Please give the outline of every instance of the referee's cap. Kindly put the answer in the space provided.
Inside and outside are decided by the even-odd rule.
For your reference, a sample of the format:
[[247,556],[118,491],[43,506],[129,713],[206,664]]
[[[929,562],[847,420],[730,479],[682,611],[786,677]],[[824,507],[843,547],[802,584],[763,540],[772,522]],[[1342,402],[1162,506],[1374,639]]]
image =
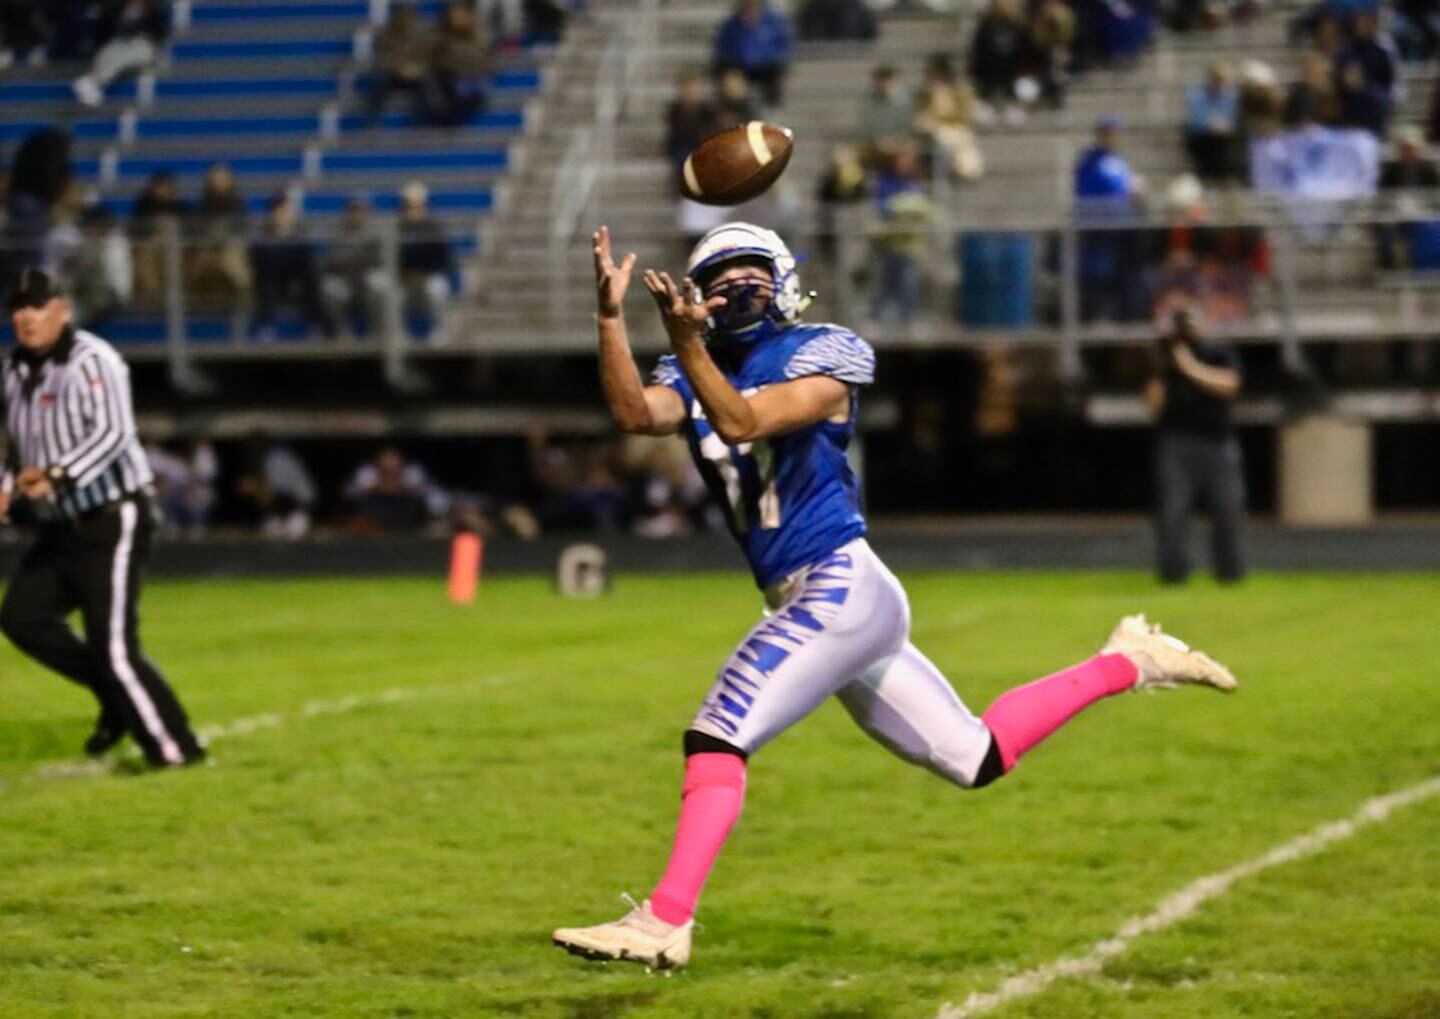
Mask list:
[[48,273],[38,268],[28,267],[20,270],[10,281],[6,296],[6,309],[12,313],[26,307],[41,308],[53,299],[66,296],[63,287]]

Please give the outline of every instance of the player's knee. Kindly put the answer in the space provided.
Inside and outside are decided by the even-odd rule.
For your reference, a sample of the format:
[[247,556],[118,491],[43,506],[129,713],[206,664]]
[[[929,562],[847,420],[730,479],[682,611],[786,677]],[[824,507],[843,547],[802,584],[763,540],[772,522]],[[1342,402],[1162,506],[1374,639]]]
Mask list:
[[1006,772],[1004,761],[998,742],[992,735],[987,753],[976,772],[969,788],[978,789],[987,786],[1003,776]]
[[718,753],[734,755],[742,760],[748,759],[748,755],[744,750],[714,736],[694,730],[687,730],[683,737],[683,752],[687,758],[704,753]]
[[970,763],[974,756],[939,753],[933,754],[927,764],[932,771],[964,790],[975,790],[987,786],[1005,774],[1003,760],[997,744],[992,736],[985,755],[977,765]]

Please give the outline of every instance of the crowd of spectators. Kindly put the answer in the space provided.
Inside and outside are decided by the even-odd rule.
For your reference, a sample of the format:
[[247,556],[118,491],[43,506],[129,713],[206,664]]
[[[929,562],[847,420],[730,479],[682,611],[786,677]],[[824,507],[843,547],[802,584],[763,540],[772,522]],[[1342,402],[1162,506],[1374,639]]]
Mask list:
[[391,5],[388,21],[374,35],[365,110],[368,123],[376,125],[394,93],[406,93],[416,123],[453,128],[467,124],[487,107],[487,81],[493,69],[495,53],[527,43],[558,43],[569,15],[581,5],[578,0],[449,0],[432,24],[427,24],[412,0],[399,0]]
[[[1270,273],[1270,250],[1262,229],[1212,223],[1213,206],[1202,178],[1189,172],[1176,177],[1156,195],[1133,169],[1123,150],[1123,124],[1118,117],[1105,117],[1096,123],[1094,142],[1080,157],[1075,168],[1076,221],[1080,228],[1077,266],[1081,321],[1149,321],[1155,308],[1182,296],[1203,310],[1207,319],[1221,324],[1249,317],[1255,284]],[[1211,81],[1218,84],[1224,79],[1212,68]],[[1223,107],[1210,125],[1219,127]]]
[[294,312],[305,329],[328,338],[373,338],[382,328],[384,303],[394,293],[402,320],[413,335],[434,343],[442,342],[458,264],[447,227],[430,209],[428,187],[417,179],[403,184],[396,224],[396,266],[387,266],[386,239],[367,195],[353,195],[335,227],[323,234],[305,219],[301,192],[284,189],[268,197],[263,215],[251,217],[245,196],[227,164],[217,162],[205,172],[197,201],[187,202],[172,171],[156,170],[137,192],[127,223],[98,201],[92,188],[70,175],[70,138],[61,130],[41,130],[17,148],[10,172],[0,172],[0,270],[9,276],[24,265],[42,266],[69,287],[80,325],[99,329],[127,310],[152,311],[165,305],[170,279],[169,239],[173,231],[182,245],[178,281],[192,310],[248,314],[255,339],[273,340],[280,311]]
[[413,3],[396,3],[385,26],[378,32],[374,45],[374,60],[366,108],[369,123],[376,125],[391,95],[398,91],[408,93],[418,123],[452,127],[464,124],[483,111],[486,101],[486,82],[491,64],[489,33],[472,4],[458,0],[444,7],[435,26],[426,25]]
[[538,427],[522,440],[523,450],[505,474],[519,477],[502,490],[482,491],[472,486],[442,483],[420,458],[389,441],[347,467],[330,452],[323,482],[297,446],[261,432],[240,443],[220,445],[203,436],[167,442],[147,442],[146,447],[156,478],[156,500],[168,533],[179,538],[198,538],[217,531],[257,533],[272,540],[300,540],[317,527],[355,535],[445,533],[458,529],[530,539],[544,533],[606,532],[665,537],[724,528],[724,517],[712,503],[681,439],[649,437],[594,438],[552,435]]

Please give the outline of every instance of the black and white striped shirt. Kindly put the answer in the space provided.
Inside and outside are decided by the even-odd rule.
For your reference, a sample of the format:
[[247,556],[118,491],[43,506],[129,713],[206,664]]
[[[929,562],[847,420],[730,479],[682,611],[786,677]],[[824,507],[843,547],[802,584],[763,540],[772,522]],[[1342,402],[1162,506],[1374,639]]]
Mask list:
[[17,346],[3,361],[4,412],[9,442],[1,484],[6,492],[13,490],[16,473],[23,468],[62,469],[65,481],[57,487],[57,494],[34,504],[38,517],[48,520],[73,519],[83,513],[143,490],[153,483],[151,468],[136,433],[128,367],[112,346],[96,335],[67,327],[57,344],[42,358],[36,358]]

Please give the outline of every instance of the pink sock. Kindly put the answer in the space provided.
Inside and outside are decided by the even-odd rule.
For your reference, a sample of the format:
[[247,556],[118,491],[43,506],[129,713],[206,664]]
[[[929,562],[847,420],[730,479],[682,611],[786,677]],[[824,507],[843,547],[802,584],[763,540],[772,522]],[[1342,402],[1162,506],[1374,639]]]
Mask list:
[[702,887],[731,829],[741,813],[746,781],[746,762],[741,757],[726,753],[698,753],[687,758],[682,795],[682,806],[675,839],[667,870],[651,896],[652,913],[667,923],[683,924],[693,916]]
[[1101,698],[1131,689],[1138,678],[1137,667],[1122,654],[1102,654],[1055,674],[1008,691],[995,701],[982,716],[998,745],[1005,771],[1012,769],[1021,756],[1062,726],[1080,711]]

